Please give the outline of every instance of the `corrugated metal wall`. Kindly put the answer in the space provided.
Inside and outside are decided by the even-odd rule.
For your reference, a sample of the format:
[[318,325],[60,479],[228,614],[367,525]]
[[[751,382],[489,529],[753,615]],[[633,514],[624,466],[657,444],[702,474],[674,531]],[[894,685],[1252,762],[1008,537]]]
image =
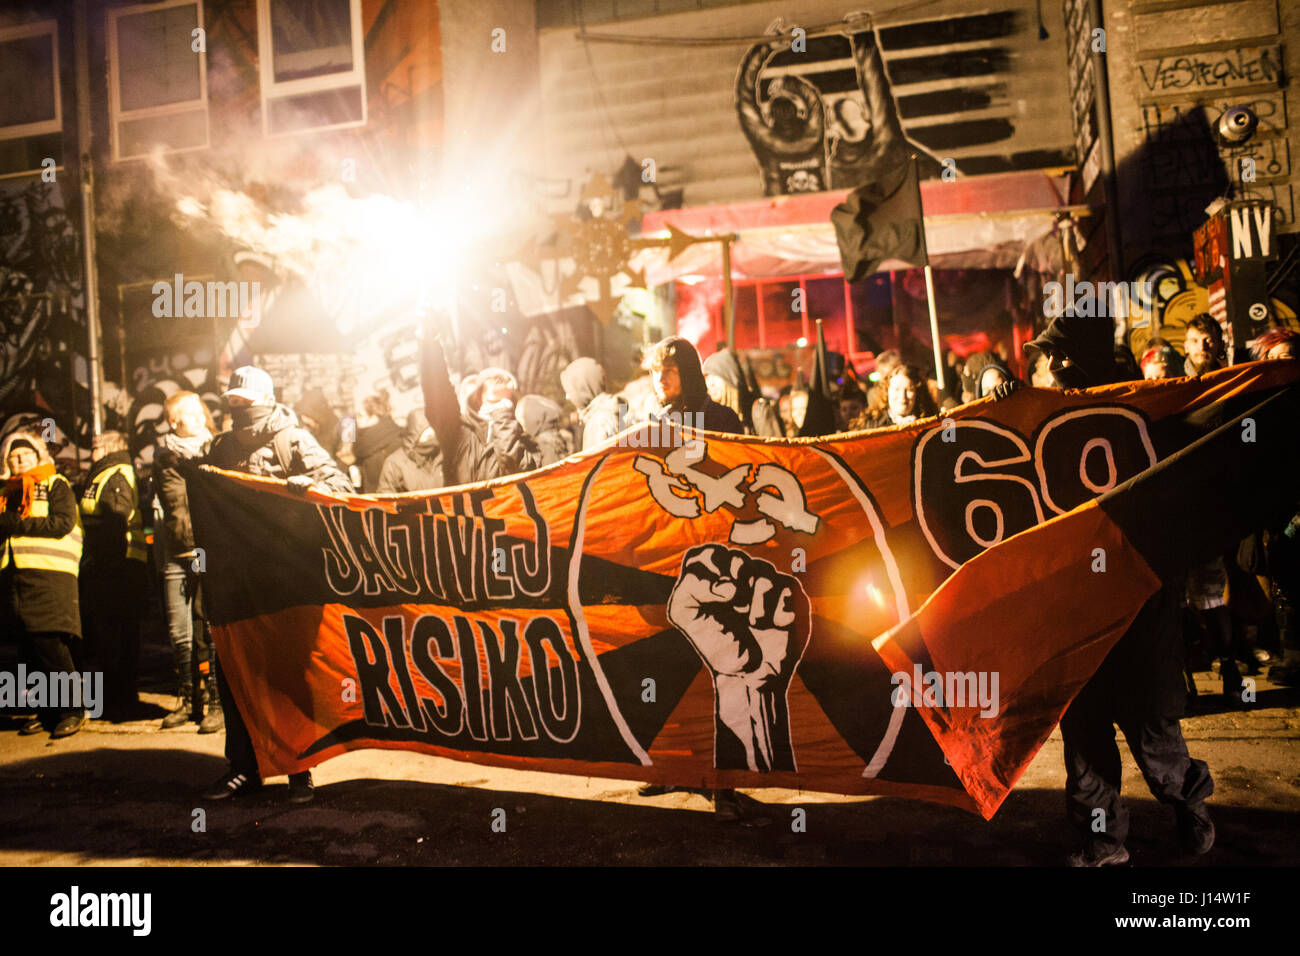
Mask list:
[[[834,43],[817,44],[814,29],[841,22],[852,5],[814,0],[802,3],[764,2],[595,26],[592,33],[679,38],[678,42],[630,44],[578,39],[578,31],[568,26],[541,30],[539,38],[547,178],[570,184],[568,194],[556,197],[556,209],[572,209],[576,188],[593,170],[613,174],[629,155],[636,161],[654,159],[661,188],[685,187],[684,205],[702,205],[760,198],[763,194],[758,162],[741,130],[735,106],[736,73],[747,49],[777,18],[810,31],[806,65],[790,54],[773,61],[763,75],[764,82],[781,73],[798,73],[814,81],[825,99],[856,83],[851,59],[833,59]],[[1056,3],[1042,4],[1048,39],[1040,41],[1034,0],[1007,0],[1001,3],[949,0],[919,4],[911,14],[897,13],[876,23],[880,43],[907,134],[938,157],[954,157],[963,173],[1038,167],[1072,161],[1073,150],[1061,9]],[[703,38],[739,37],[728,45],[702,45]]]

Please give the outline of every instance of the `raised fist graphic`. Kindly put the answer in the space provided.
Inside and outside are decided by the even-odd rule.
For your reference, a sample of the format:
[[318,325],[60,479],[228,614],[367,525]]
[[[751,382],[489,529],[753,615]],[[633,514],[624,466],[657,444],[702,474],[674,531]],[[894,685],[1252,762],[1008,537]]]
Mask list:
[[668,620],[687,637],[712,673],[715,687],[715,766],[719,769],[747,769],[761,772],[796,769],[790,734],[787,692],[792,676],[807,645],[811,628],[811,605],[801,583],[793,576],[778,572],[773,564],[719,544],[706,544],[690,549],[684,556],[679,577],[668,599]]

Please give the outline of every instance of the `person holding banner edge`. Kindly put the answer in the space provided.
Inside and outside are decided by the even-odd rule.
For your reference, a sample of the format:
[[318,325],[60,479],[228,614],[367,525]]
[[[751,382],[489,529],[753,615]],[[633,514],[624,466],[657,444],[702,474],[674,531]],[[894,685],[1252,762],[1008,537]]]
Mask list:
[[[301,426],[291,410],[275,402],[273,382],[267,372],[249,365],[235,370],[223,398],[231,409],[233,428],[215,438],[206,463],[225,469],[285,480],[290,490],[302,495],[317,484],[327,491],[346,495],[354,491],[349,480],[309,431]],[[203,799],[218,800],[259,792],[262,783],[248,730],[230,692],[218,655],[216,672],[226,725],[226,752],[229,770],[202,794]],[[315,796],[310,770],[289,776],[288,803],[309,803]]]
[[[1185,709],[1180,603],[1184,581],[1167,582],[1151,597],[1062,716],[1060,726],[1065,746],[1067,819],[1080,836],[1083,845],[1065,860],[1072,867],[1118,866],[1130,860],[1125,847],[1129,815],[1120,795],[1122,766],[1114,735],[1118,724],[1155,799],[1174,808],[1180,844],[1185,851],[1202,856],[1213,847],[1216,832],[1205,803],[1215,788],[1206,762],[1191,758],[1179,724]],[[1060,388],[1083,388],[1117,381],[1109,323],[1070,314],[1055,317],[1044,332],[1023,347],[1029,357],[1043,353]],[[1000,385],[994,393],[995,402],[1010,395]]]

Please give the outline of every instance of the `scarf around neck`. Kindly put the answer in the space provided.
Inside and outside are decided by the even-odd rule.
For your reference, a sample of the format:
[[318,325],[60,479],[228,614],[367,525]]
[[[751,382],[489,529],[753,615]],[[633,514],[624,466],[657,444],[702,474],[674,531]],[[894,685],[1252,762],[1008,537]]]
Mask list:
[[21,490],[21,497],[18,509],[19,518],[31,517],[31,506],[34,499],[36,486],[52,478],[56,472],[55,466],[51,461],[37,465],[20,475],[10,477],[6,480],[4,497],[0,497],[0,513],[8,510],[10,497]]

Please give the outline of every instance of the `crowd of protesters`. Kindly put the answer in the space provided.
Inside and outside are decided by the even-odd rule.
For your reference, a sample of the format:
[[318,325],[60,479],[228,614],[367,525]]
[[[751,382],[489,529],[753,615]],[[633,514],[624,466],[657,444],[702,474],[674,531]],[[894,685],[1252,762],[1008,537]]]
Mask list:
[[[203,464],[286,481],[290,490],[389,494],[429,490],[531,471],[607,442],[632,425],[669,416],[715,431],[772,438],[816,437],[844,431],[908,425],[978,399],[1004,400],[1022,386],[1006,350],[946,356],[944,381],[892,350],[879,353],[868,376],[832,351],[812,386],[801,371],[792,382],[761,387],[747,358],[719,345],[704,362],[690,340],[673,336],[644,351],[649,388],[614,390],[596,359],[577,357],[558,376],[566,406],[540,395],[522,395],[510,371],[490,367],[454,377],[436,337],[421,352],[422,405],[397,422],[386,390],[364,396],[353,416],[339,415],[319,390],[307,391],[293,409],[277,402],[269,374],[251,365],[234,371],[218,411],[230,424],[221,431],[200,395],[183,390],[170,396],[151,467],[137,473],[124,434],[109,431],[94,438],[91,470],[77,490],[57,471],[41,435],[27,429],[11,434],[3,446],[5,487],[0,502],[0,625],[18,638],[21,659],[51,674],[93,667],[105,673],[104,718],[124,721],[138,715],[137,672],[142,614],[150,584],[158,588],[174,658],[176,703],[161,721],[162,729],[194,723],[201,734],[224,731],[229,769],[203,796],[213,800],[256,791],[261,785],[252,745],[214,650],[203,602],[203,558],[190,521],[183,465]],[[1120,643],[1063,718],[1070,817],[1087,839],[1076,864],[1120,863],[1127,820],[1121,803],[1112,723],[1119,724],[1156,796],[1176,807],[1185,844],[1201,853],[1214,841],[1203,800],[1213,788],[1204,764],[1189,758],[1177,722],[1197,694],[1191,673],[1217,665],[1225,701],[1241,700],[1243,679],[1272,661],[1271,680],[1294,686],[1300,678],[1300,519],[1300,512],[1277,528],[1266,528],[1152,598],[1128,633],[1148,637]],[[1203,375],[1227,363],[1219,323],[1204,314],[1188,323],[1182,357],[1170,343],[1154,337],[1138,356],[1114,343],[1105,325],[1064,315],[1025,348],[1029,386],[1079,388],[1131,380]],[[84,709],[41,709],[18,732],[67,737],[83,727]],[[1295,358],[1300,350],[1300,332],[1276,328],[1255,341],[1255,358]],[[290,777],[289,801],[301,803],[314,798],[310,771]],[[1100,805],[1114,822],[1102,839],[1087,834],[1087,811]],[[736,794],[712,793],[719,816],[742,816]],[[148,524],[154,526],[154,576],[149,574]],[[646,795],[672,789],[647,785]]]

